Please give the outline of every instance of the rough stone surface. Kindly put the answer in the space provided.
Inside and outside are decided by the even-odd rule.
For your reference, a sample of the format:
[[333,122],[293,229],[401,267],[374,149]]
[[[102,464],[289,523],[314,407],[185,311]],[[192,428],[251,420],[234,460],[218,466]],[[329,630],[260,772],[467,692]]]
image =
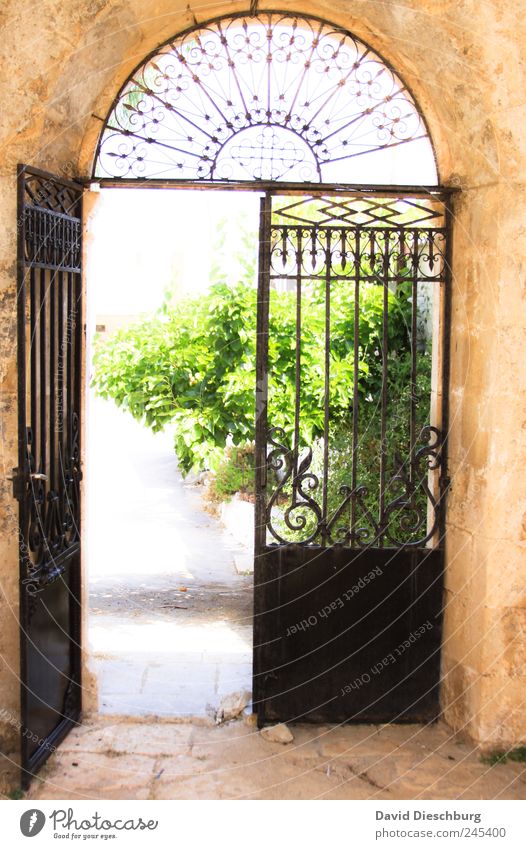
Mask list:
[[216,725],[236,718],[237,718],[251,702],[251,694],[248,690],[226,695],[221,700],[215,716]]
[[271,746],[255,728],[240,720],[216,726],[159,722],[123,722],[97,721],[74,730],[29,788],[27,799],[101,799],[124,798],[149,799],[364,799],[385,800],[408,799],[524,799],[526,788],[526,764],[510,763],[489,766],[481,760],[480,749],[457,738],[445,724],[394,726],[334,726],[293,725],[294,739],[288,746]]
[[266,741],[285,745],[293,742],[294,736],[286,724],[281,723],[276,725],[262,728],[260,732],[261,735]]
[[[526,462],[524,379],[526,308],[526,104],[524,99],[526,50],[525,3],[500,0],[405,0],[404,4],[381,0],[283,1],[281,7],[317,14],[347,27],[387,58],[406,82],[423,108],[435,146],[441,182],[459,185],[463,194],[455,201],[449,454],[451,484],[448,517],[442,699],[446,719],[456,730],[487,746],[517,743],[526,738],[526,724],[523,611],[526,605],[526,496],[520,473]],[[2,7],[1,76],[3,103],[0,142],[0,360],[2,475],[0,494],[0,614],[0,690],[5,711],[0,722],[1,750],[8,751],[16,744],[19,707],[17,510],[6,477],[16,463],[16,355],[15,314],[17,229],[15,167],[21,160],[61,174],[89,176],[101,125],[115,95],[135,65],[160,42],[190,26],[194,13],[184,0],[63,0],[43,0],[36,6],[5,0]],[[214,16],[247,9],[246,1],[213,5]],[[93,701],[89,673],[86,669],[86,696]],[[196,7],[195,16],[202,21],[211,11]]]

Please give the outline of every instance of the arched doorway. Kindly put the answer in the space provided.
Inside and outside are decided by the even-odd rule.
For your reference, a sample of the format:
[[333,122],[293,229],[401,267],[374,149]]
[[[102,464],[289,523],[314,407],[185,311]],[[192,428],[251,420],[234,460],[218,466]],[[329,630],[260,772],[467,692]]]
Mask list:
[[[448,327],[447,192],[438,186],[433,151],[422,115],[408,89],[381,58],[351,34],[320,19],[265,13],[218,19],[167,42],[138,67],[121,90],[103,127],[92,177],[103,186],[159,185],[263,191],[261,211],[257,365],[255,377],[256,537],[254,699],[260,725],[271,719],[406,720],[437,715],[446,466]],[[41,387],[56,368],[71,322],[54,287],[64,286],[64,273],[77,280],[81,267],[70,263],[72,247],[78,247],[80,186],[23,168],[19,201],[25,228],[21,241],[20,347],[24,363],[27,337],[40,340],[38,359],[28,361],[20,398],[21,533],[26,549],[22,594],[30,587],[36,605],[23,606],[25,717],[40,715],[41,739],[24,748],[24,768],[33,773],[80,714],[77,571],[79,566],[78,505],[71,492],[80,478],[73,431],[80,414],[78,395],[66,382],[48,394]],[[272,311],[282,291],[295,295],[293,398],[278,422],[273,416],[282,375],[270,357]],[[321,370],[309,388],[308,404],[319,404],[320,418],[307,434],[301,423],[307,397],[303,354],[309,350],[302,317],[317,310],[320,329],[314,341],[323,352]],[[407,360],[405,383],[396,387],[390,380],[393,304],[403,298]],[[330,479],[335,419],[346,420],[348,476],[336,482]],[[359,312],[365,296],[377,302],[378,325],[370,340],[370,363],[365,362]],[[394,452],[388,452],[392,401],[397,391],[405,398],[404,425]],[[362,482],[362,423],[377,424],[376,457]],[[339,291],[350,321],[343,335],[333,337],[334,293]],[[433,388],[422,403],[417,361],[424,352],[433,374]],[[377,370],[374,415],[362,415],[372,392],[359,380],[373,362]],[[431,313],[421,309],[422,291],[435,307],[434,351],[422,351]],[[42,647],[49,638],[50,616],[55,630],[56,658],[44,657]],[[58,439],[57,411],[60,407],[71,424],[66,441]],[[81,343],[77,343],[69,374],[79,374]],[[48,613],[44,594],[51,594],[62,618]],[[339,372],[339,413],[331,401]],[[39,682],[46,688],[48,708],[43,715]]]

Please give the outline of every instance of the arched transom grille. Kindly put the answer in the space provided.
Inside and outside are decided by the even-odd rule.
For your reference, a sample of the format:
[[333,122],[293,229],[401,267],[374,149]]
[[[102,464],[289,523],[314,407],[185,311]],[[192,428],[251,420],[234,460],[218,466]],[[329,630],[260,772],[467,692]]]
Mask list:
[[94,176],[102,178],[135,178],[230,182],[244,181],[408,183],[436,183],[436,173],[432,148],[421,113],[404,84],[380,57],[351,34],[320,20],[267,12],[256,15],[224,18],[200,26],[163,45],[133,73],[119,94],[104,127],[97,154]]

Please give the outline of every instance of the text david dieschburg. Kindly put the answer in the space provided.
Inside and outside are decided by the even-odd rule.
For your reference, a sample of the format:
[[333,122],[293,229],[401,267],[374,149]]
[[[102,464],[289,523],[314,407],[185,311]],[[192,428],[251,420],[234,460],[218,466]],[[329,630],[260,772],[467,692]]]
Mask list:
[[429,812],[422,810],[412,810],[393,812],[392,813],[376,810],[376,820],[401,821],[409,821],[407,820],[420,821],[424,820],[439,821],[447,820],[454,821],[470,821],[477,824],[481,824],[481,814],[477,813],[453,811],[448,810],[435,812]]

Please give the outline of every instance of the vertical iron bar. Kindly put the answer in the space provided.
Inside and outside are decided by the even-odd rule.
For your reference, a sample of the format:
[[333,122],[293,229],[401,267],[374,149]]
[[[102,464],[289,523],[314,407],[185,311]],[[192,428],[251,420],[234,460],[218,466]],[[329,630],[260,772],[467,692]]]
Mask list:
[[[266,91],[267,99],[266,109],[267,121],[267,125],[271,125],[271,118],[273,106],[271,102],[272,94],[272,48],[271,50],[272,38],[271,33],[267,31],[267,63],[266,61],[267,69],[267,93]],[[272,156],[271,158],[271,165],[272,163]]]
[[351,501],[351,542],[355,543],[356,525],[356,498],[354,494],[357,486],[358,462],[359,409],[358,392],[359,368],[359,335],[360,283],[361,261],[360,229],[355,229],[355,261],[354,276],[355,280],[354,295],[354,304],[353,351],[354,355],[353,368],[353,414],[352,437],[352,475],[351,482],[353,494]]
[[262,620],[266,613],[268,592],[266,563],[267,501],[266,487],[267,483],[267,429],[268,379],[268,337],[271,251],[270,247],[272,200],[271,195],[267,193],[261,198],[260,207],[256,347],[255,452],[255,536],[254,559],[253,626],[253,671],[252,696],[253,712],[257,713],[258,725],[263,725],[265,718],[265,683],[263,678],[264,648],[263,644],[265,624]]
[[389,261],[389,239],[388,232],[383,232],[384,241],[383,262],[383,309],[382,332],[382,378],[381,401],[381,445],[380,468],[379,515],[380,534],[379,545],[383,548],[384,542],[382,533],[385,502],[385,483],[387,460],[386,431],[387,421],[387,406],[388,396],[387,373],[388,359],[387,361],[388,345],[388,296],[389,292],[388,283]]
[[53,270],[49,276],[49,329],[50,333],[49,344],[49,416],[48,420],[49,424],[49,451],[50,473],[50,491],[56,492],[58,483],[57,479],[56,460],[56,383],[57,379],[56,370],[57,361],[56,356],[57,339],[56,326],[56,279],[57,271]]
[[[75,298],[74,309],[74,325],[72,329],[71,336],[72,359],[74,364],[72,406],[72,443],[70,451],[70,465],[72,465],[73,447],[73,441],[77,440],[79,453],[80,452],[81,422],[82,376],[84,343],[84,325],[82,299],[82,277],[81,273],[74,272],[74,283]],[[77,520],[80,522],[80,513]],[[78,462],[80,467],[80,454]],[[75,422],[77,431],[75,433]]]
[[266,541],[266,474],[267,428],[268,380],[268,335],[270,276],[270,236],[271,196],[267,193],[260,201],[260,218],[258,276],[256,360],[255,461],[255,558],[263,552]]
[[[18,412],[18,473],[20,482],[18,486],[19,508],[19,574],[21,583],[26,576],[27,566],[22,547],[26,545],[28,522],[28,503],[25,494],[28,482],[27,453],[26,367],[26,266],[25,169],[19,165],[17,186],[17,374]],[[28,739],[25,732],[28,721],[28,666],[27,662],[28,620],[27,593],[20,591],[20,686],[21,708],[21,753],[22,767],[28,762]],[[29,776],[23,770],[22,775],[22,785],[27,788]]]
[[81,395],[83,336],[84,331],[83,326],[82,289],[82,277],[80,273],[75,272],[74,279],[76,286],[76,295],[74,309],[74,328],[71,337],[72,343],[72,353],[74,364],[74,379],[73,402],[73,409],[80,421],[81,407]]
[[[72,465],[73,425],[72,417],[73,407],[73,354],[74,336],[73,313],[74,273],[70,271],[67,275],[66,321],[67,335],[66,378],[66,389],[67,399],[65,405],[65,411],[68,415],[64,417],[63,425],[65,434],[65,464],[68,474],[71,473]],[[68,493],[66,488],[66,497],[69,497]],[[68,505],[71,510],[73,505]]]
[[445,200],[445,238],[444,301],[442,332],[442,371],[441,375],[442,403],[441,430],[442,434],[439,505],[439,545],[444,547],[446,528],[446,507],[449,484],[448,465],[449,419],[450,408],[449,389],[451,365],[450,361],[453,283],[452,257],[453,245],[452,233],[453,229],[453,198],[449,195]]
[[[78,293],[74,319],[75,323],[72,327],[68,324],[70,338],[68,348],[72,348],[72,355],[75,366],[75,389],[70,404],[70,411],[74,410],[78,419],[78,467],[77,471],[79,488],[81,479],[82,437],[82,377],[84,364],[83,360],[85,349],[85,330],[83,308],[83,281],[81,272],[75,272],[73,279],[77,281]],[[82,704],[81,619],[82,592],[81,573],[81,557],[79,548],[70,577],[70,589],[72,597],[70,608],[70,627],[71,631],[70,654],[71,673],[76,682],[76,698],[78,702],[78,718],[81,718]],[[83,197],[81,194],[79,206],[80,229],[79,264],[82,265],[82,245]],[[74,537],[81,541],[81,513],[78,504],[73,520],[79,524],[73,530]],[[67,461],[69,469],[73,470],[73,446],[71,444]]]
[[331,321],[330,306],[331,284],[330,276],[331,272],[331,231],[328,227],[325,232],[326,237],[325,254],[325,352],[324,369],[325,373],[324,398],[324,436],[323,469],[322,520],[322,544],[325,544],[328,503],[329,444],[329,423],[330,381],[330,341]]
[[297,234],[296,267],[296,306],[295,349],[295,400],[294,423],[293,456],[293,472],[292,485],[294,495],[296,491],[298,469],[299,449],[299,440],[301,405],[301,342],[302,320],[302,252],[303,248],[302,235],[302,230],[298,227]]
[[[46,321],[46,269],[40,268],[40,279],[38,309],[38,317],[40,349],[40,412],[39,417],[40,449],[41,469],[44,474],[48,474],[47,439],[47,418],[46,414],[47,400],[47,387],[46,370],[47,357],[46,350],[47,344]],[[43,540],[45,546],[45,537],[43,525],[45,504],[41,504],[38,519]],[[48,490],[47,485],[43,489]]]
[[416,438],[416,413],[417,391],[417,301],[418,261],[418,246],[419,232],[418,230],[413,233],[413,254],[412,271],[413,269],[411,290],[412,296],[411,311],[411,360],[410,383],[410,412],[409,479],[412,484],[414,476],[414,462]]
[[[60,515],[64,516],[66,489],[65,483],[66,465],[64,435],[64,397],[65,377],[64,373],[67,344],[64,321],[64,271],[58,270],[58,302],[57,306],[58,324],[57,331],[58,335],[57,370],[57,404],[56,419],[58,454],[58,462],[59,476],[57,484],[60,501]],[[67,262],[66,251],[67,242],[64,240],[62,249],[63,255],[62,262]]]
[[35,316],[37,295],[36,294],[36,270],[32,266],[29,271],[30,279],[30,297],[29,301],[30,321],[30,421],[29,428],[31,432],[32,444],[32,451],[35,463],[35,471],[39,472],[39,459],[37,449],[38,441],[39,437],[37,427],[37,404],[38,392],[37,365],[38,361],[37,356],[38,352],[37,348],[36,321]]

